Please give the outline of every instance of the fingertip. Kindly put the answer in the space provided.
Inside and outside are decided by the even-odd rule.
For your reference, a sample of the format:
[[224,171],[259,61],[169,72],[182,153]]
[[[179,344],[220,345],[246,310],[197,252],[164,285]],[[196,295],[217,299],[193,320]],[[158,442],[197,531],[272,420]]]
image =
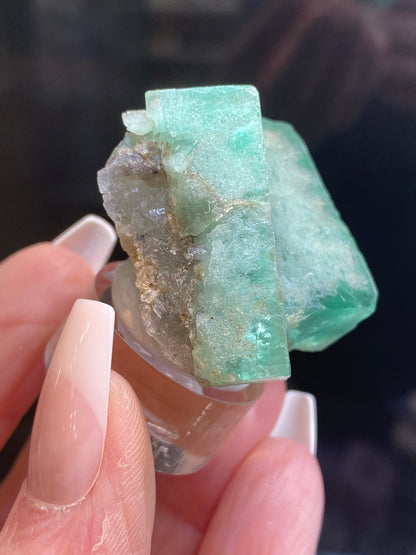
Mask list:
[[54,244],[63,246],[77,253],[88,263],[95,274],[102,268],[109,258],[117,241],[117,235],[112,225],[102,218],[93,214],[89,214],[80,219],[53,240]]
[[59,505],[69,505],[83,498],[92,487],[98,475],[103,453],[107,422],[110,374],[114,325],[114,309],[108,305],[97,301],[80,299],[75,302],[64,327],[47,374],[38,403],[32,433],[28,474],[28,486],[33,497],[44,503]]
[[69,276],[71,279],[75,278],[76,282],[85,282],[84,287],[89,285],[95,275],[89,263],[77,252],[63,245],[47,242],[49,243],[39,243],[27,249],[34,261],[39,260],[39,265],[44,267],[43,271],[47,270],[56,272],[55,276],[63,280],[67,280]]
[[235,473],[225,492],[215,516],[209,528],[201,554],[220,551],[225,554],[238,553],[279,553],[283,555],[311,555],[316,552],[322,521],[324,498],[323,482],[318,462],[305,446],[288,439],[265,438],[245,459]]
[[149,552],[155,512],[155,475],[152,448],[146,420],[139,400],[131,385],[126,379],[116,372],[112,370],[110,381],[109,409],[106,442],[102,470],[110,479],[123,469],[122,490],[118,495],[125,499],[123,513],[129,528],[135,530],[138,545],[147,545]]
[[277,494],[274,499],[284,500],[296,506],[297,502],[305,513],[309,502],[308,509],[315,515],[322,513],[324,498],[324,492],[322,475],[320,467],[316,457],[312,455],[306,446],[291,439],[269,437],[260,442],[243,462],[238,470],[237,474],[240,481],[251,480],[272,484]]
[[[264,468],[270,473],[279,474],[279,478],[284,486],[297,491],[300,496],[308,498],[313,501],[313,510],[322,509],[324,501],[324,490],[322,474],[318,460],[310,451],[307,445],[302,444],[295,440],[287,438],[278,438],[270,437],[264,439],[258,447],[258,456],[264,460]],[[253,451],[253,459],[256,455]]]
[[60,291],[62,297],[73,297],[75,292],[79,292],[78,296],[87,288],[93,278],[93,273],[88,263],[78,254],[64,247],[50,243],[37,243],[15,253],[4,260],[1,266],[0,281],[3,291],[9,289],[8,294],[12,294],[16,290],[21,296],[21,289],[25,288],[26,293],[30,294],[32,290],[39,290],[39,294],[46,288],[52,288],[52,295],[55,288]]
[[115,371],[111,371],[107,438],[106,442],[110,444],[112,460],[119,460],[134,461],[134,466],[141,469],[142,478],[148,497],[151,512],[154,511],[155,472],[151,442],[146,420],[139,399],[129,382],[122,376]]
[[6,441],[16,424],[31,405],[38,394],[44,377],[44,368],[42,356],[46,344],[56,329],[68,315],[76,299],[84,294],[93,279],[93,274],[88,264],[77,254],[61,247],[46,243],[41,243],[26,248],[10,256],[0,264],[0,327],[1,331],[0,344],[0,364],[4,370],[0,377],[0,404],[2,409],[0,417],[0,446]]
[[[270,530],[269,538],[270,542],[276,541],[284,547],[281,554],[315,554],[322,524],[324,504],[324,489],[322,475],[318,461],[310,452],[306,446],[290,439],[282,438],[266,438],[248,458],[246,467],[242,469],[245,474],[245,479],[257,473],[258,487],[264,491],[268,488],[271,493],[267,498],[267,512],[263,510],[263,516],[268,513],[275,516],[275,528]],[[258,509],[262,508],[261,502]]]
[[91,490],[78,503],[62,507],[40,503],[24,483],[0,535],[0,554],[4,545],[7,553],[45,552],[45,546],[50,553],[90,553],[94,552],[119,553],[150,553],[154,516],[155,498],[154,471],[151,447],[145,419],[136,395],[127,381],[115,372],[111,371],[107,430],[101,467],[97,478]]

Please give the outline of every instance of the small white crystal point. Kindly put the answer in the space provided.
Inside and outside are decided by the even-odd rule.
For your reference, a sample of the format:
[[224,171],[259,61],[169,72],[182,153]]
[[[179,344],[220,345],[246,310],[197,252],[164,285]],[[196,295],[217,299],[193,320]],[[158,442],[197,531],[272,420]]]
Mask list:
[[122,113],[122,120],[124,125],[128,131],[137,135],[142,136],[152,131],[154,125],[154,121],[147,115],[146,110],[129,110]]

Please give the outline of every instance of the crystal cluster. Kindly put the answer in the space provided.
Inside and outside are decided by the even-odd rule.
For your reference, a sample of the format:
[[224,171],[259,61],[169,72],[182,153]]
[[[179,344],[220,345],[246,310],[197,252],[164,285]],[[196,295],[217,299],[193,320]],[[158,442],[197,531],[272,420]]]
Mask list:
[[370,273],[348,230],[335,209],[303,142],[288,124],[262,120],[257,90],[250,86],[221,86],[146,92],[146,110],[128,111],[122,115],[127,133],[97,177],[107,212],[114,221],[122,244],[133,264],[137,289],[137,309],[147,334],[157,343],[166,358],[183,371],[193,373],[201,383],[218,386],[289,377],[288,347],[306,350],[320,350],[347,332],[374,310],[377,294]]

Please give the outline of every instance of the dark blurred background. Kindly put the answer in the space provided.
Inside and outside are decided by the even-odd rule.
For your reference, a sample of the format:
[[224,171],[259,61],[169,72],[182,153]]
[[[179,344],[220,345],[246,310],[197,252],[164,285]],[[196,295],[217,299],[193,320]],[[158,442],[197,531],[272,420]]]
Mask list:
[[292,0],[71,0],[0,0],[0,144],[1,180],[0,257],[33,242],[50,239],[89,211],[104,215],[96,185],[96,174],[122,135],[121,110],[144,107],[144,91],[151,88],[224,83],[252,83],[259,88],[265,116],[291,121],[306,140],[332,196],[365,255],[381,292],[378,313],[341,341],[321,354],[292,353],[292,387],[315,393],[319,406],[319,454],[326,486],[327,506],[319,553],[323,554],[387,555],[416,554],[416,382],[413,352],[415,303],[416,202],[416,1]]

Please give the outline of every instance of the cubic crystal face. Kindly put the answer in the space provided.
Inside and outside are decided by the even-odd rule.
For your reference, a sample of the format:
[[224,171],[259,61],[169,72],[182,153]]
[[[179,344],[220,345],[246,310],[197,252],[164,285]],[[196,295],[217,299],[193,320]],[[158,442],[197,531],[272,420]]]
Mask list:
[[[152,91],[146,94],[147,117],[154,121],[150,131],[144,136],[128,133],[99,175],[99,184],[107,211],[114,221],[123,246],[133,261],[139,293],[139,309],[148,334],[160,344],[166,357],[185,371],[192,372],[201,382],[212,385],[225,385],[288,377],[290,373],[285,320],[278,280],[277,261],[268,192],[268,173],[258,92],[251,86],[235,86],[176,90]],[[136,124],[131,112],[126,120],[130,129],[143,128],[143,112],[138,112]]]
[[289,377],[288,346],[305,350],[318,350],[333,342],[375,309],[376,290],[370,274],[350,234],[338,215],[302,141],[289,125],[262,119],[257,91],[252,86],[221,86],[146,92],[146,111],[129,111],[122,116],[128,131],[97,178],[106,210],[115,223],[119,237],[134,266],[138,293],[137,308],[147,333],[160,347],[165,357],[186,372],[193,373],[202,384],[218,386]]
[[335,207],[326,189],[304,142],[289,124],[265,119],[263,125],[269,171],[270,200],[272,207],[272,218],[276,241],[280,272],[280,282],[287,321],[287,331],[290,350],[317,351],[323,349],[350,331],[361,321],[374,312],[377,300],[377,290],[367,265],[352,236]]

